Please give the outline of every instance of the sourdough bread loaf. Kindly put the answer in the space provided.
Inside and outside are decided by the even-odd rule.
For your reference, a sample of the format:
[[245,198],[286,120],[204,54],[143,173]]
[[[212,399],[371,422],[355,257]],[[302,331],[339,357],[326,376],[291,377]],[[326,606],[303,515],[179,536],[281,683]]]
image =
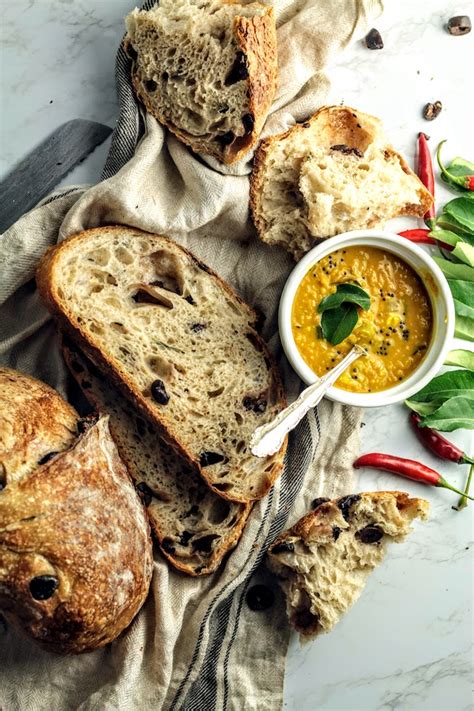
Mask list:
[[245,503],[264,496],[282,469],[286,443],[276,455],[262,459],[251,455],[249,441],[256,427],[273,419],[285,403],[280,377],[267,347],[255,330],[256,314],[219,277],[187,251],[166,238],[123,226],[92,229],[76,235],[49,251],[42,260],[37,273],[37,283],[44,301],[62,327],[97,366],[113,379],[115,384],[190,464],[199,471],[213,490],[225,498]]
[[267,557],[267,565],[277,576],[286,597],[287,614],[290,624],[300,635],[301,639],[309,639],[332,629],[360,595],[373,568],[383,560],[387,543],[402,541],[409,531],[411,522],[416,518],[426,519],[429,506],[425,500],[412,498],[402,492],[377,492],[352,495],[335,500],[319,499],[314,502],[315,508],[275,541],[269,550]]
[[127,399],[120,395],[103,374],[76,348],[70,342],[64,341],[62,348],[67,365],[89,402],[99,411],[109,416],[110,429],[122,460],[126,465],[144,502],[152,528],[164,556],[177,568],[185,573],[195,576],[208,574],[216,569],[227,552],[235,546],[239,539],[251,506],[227,501],[211,491],[194,470],[161,439],[156,429],[140,415]]
[[77,438],[77,425],[79,417],[75,411],[54,389],[32,377],[5,367],[0,367],[0,489],[15,480],[20,479],[57,454],[69,448]]
[[[0,493],[0,611],[6,620],[27,634],[47,650],[63,653],[79,653],[100,647],[112,641],[128,626],[147,597],[152,571],[152,547],[146,515],[110,435],[107,417],[103,417],[76,438],[70,447],[42,463],[31,464],[21,477],[10,477]],[[37,384],[38,399],[32,399],[30,389],[24,393],[34,423],[35,410],[43,406],[45,389]],[[35,451],[33,444],[37,438],[40,446],[45,437],[40,419],[38,429],[31,428],[29,452]],[[18,439],[20,446],[24,446],[24,435],[20,432]],[[14,388],[22,379],[18,375]],[[31,378],[26,378],[27,385],[31,386]]]
[[355,229],[383,227],[387,220],[400,215],[423,216],[432,203],[432,197],[404,159],[389,143],[379,119],[349,107],[331,106],[319,110],[305,123],[296,125],[282,134],[268,138],[261,143],[256,153],[251,180],[251,204],[253,219],[260,237],[263,241],[285,247],[297,260],[314,245],[317,240]]
[[135,9],[126,19],[127,33],[124,46],[132,61],[132,82],[136,93],[149,112],[195,151],[210,154],[226,164],[239,159],[254,146],[262,129],[275,92],[277,67],[275,22],[272,8],[257,2],[231,2],[223,0],[163,0],[149,11]]

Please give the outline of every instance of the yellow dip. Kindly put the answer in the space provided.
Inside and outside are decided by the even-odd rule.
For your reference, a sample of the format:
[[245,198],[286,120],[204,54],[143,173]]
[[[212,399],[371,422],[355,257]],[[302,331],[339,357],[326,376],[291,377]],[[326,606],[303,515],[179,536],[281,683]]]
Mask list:
[[[405,379],[418,365],[426,353],[432,335],[432,311],[428,294],[419,277],[409,265],[394,255],[381,249],[369,247],[350,247],[336,251],[324,258],[308,271],[298,287],[292,309],[292,331],[298,349],[305,362],[319,377],[336,365],[356,342],[370,353],[353,363],[336,382],[336,386],[345,390],[364,393],[384,390]],[[317,310],[322,298],[335,292],[338,284],[356,283],[370,295],[371,301],[370,309],[366,312],[359,308],[359,319],[353,331],[346,339],[336,346],[323,339],[319,328],[321,317]]]

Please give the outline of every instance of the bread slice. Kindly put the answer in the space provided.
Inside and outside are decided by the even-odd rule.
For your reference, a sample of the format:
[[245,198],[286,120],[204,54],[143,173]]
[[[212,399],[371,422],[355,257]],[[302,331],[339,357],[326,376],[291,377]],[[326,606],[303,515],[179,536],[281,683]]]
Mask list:
[[254,146],[262,129],[275,93],[277,69],[275,20],[272,8],[258,2],[236,2],[232,0],[163,0],[149,11],[135,9],[126,19],[127,33],[124,47],[133,60],[132,81],[136,93],[149,112],[195,151],[210,154],[226,164],[239,159]]
[[306,123],[296,125],[282,134],[268,138],[261,143],[256,153],[251,180],[251,206],[253,218],[260,238],[266,242],[283,246],[298,259],[314,245],[316,240],[357,229],[380,227],[389,219],[402,215],[423,216],[434,200],[400,154],[389,144],[379,119],[351,108],[340,106],[321,107]]
[[[130,623],[146,599],[153,571],[152,545],[147,517],[110,435],[107,418],[103,417],[75,440],[72,446],[19,480],[11,481],[0,494],[0,608],[7,620],[25,632],[48,650],[63,653],[78,653],[102,647],[116,638]],[[39,398],[31,409],[42,406]]]
[[244,503],[264,496],[282,469],[286,442],[276,455],[263,459],[252,456],[249,447],[250,438],[256,427],[271,420],[285,404],[280,377],[267,347],[255,330],[256,315],[216,274],[185,250],[166,238],[127,227],[108,227],[89,230],[74,236],[47,252],[40,264],[37,275],[38,288],[46,304],[62,326],[99,368],[111,376],[122,391],[202,475],[215,492],[226,498]]
[[227,552],[237,544],[252,506],[226,501],[211,491],[195,471],[160,439],[159,434],[107,380],[85,356],[66,339],[61,347],[68,367],[91,405],[100,412],[109,415],[109,424],[112,436],[147,509],[149,519],[163,555],[179,570],[193,576],[208,574],[216,569]]
[[382,561],[387,543],[392,541],[400,542],[410,530],[412,519],[427,517],[429,505],[425,500],[411,498],[404,492],[395,492],[358,493],[335,500],[318,499],[314,502],[315,508],[275,541],[268,552],[267,561],[269,568],[275,573],[286,596],[287,613],[291,626],[300,633],[302,639],[312,638],[323,632],[329,632],[359,597],[373,568]]
[[77,437],[78,413],[52,388],[36,379],[12,369],[0,366],[0,490],[13,481],[23,478],[46,461],[50,460],[58,453],[70,448]]

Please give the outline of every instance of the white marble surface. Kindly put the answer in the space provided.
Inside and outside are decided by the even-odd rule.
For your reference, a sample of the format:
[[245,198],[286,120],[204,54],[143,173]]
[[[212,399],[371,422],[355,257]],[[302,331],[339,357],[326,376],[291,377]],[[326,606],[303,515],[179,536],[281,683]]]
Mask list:
[[[465,711],[472,707],[473,542],[472,507],[459,514],[450,508],[458,499],[447,492],[399,480],[389,475],[363,472],[358,482],[362,490],[401,488],[429,499],[432,507],[430,522],[418,525],[416,533],[406,543],[391,550],[384,565],[374,573],[360,601],[331,634],[302,648],[294,637],[291,642],[285,685],[285,710],[294,711],[325,709],[358,711],[385,710]],[[123,32],[122,16],[134,5],[131,0],[0,0],[2,23],[0,65],[2,99],[0,176],[59,124],[75,117],[95,119],[113,125],[117,112],[113,78],[115,51]],[[384,37],[384,51],[369,51],[358,41],[329,69],[332,81],[331,102],[343,102],[381,117],[393,141],[412,161],[417,131],[426,130],[432,137],[432,145],[447,137],[446,157],[458,154],[473,158],[472,66],[474,35],[453,39],[442,27],[450,15],[473,13],[472,4],[455,0],[401,0],[389,4],[384,16],[375,23]],[[454,483],[461,487],[468,468],[441,464],[424,451],[408,429],[406,412],[400,405],[366,412],[361,451],[378,450],[420,459],[439,469]],[[67,184],[97,181],[108,149],[108,141],[62,182]],[[420,117],[423,103],[440,99],[444,104],[442,115],[429,125]],[[474,445],[467,432],[452,435],[466,449]],[[449,195],[439,187],[440,200]]]

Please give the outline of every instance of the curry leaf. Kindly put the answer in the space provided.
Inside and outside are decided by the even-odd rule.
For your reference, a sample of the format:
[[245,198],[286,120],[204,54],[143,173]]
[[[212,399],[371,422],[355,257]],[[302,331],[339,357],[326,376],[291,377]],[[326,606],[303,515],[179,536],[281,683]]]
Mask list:
[[455,247],[452,253],[457,258],[464,263],[471,267],[474,267],[474,247],[464,242],[459,242]]
[[465,281],[458,279],[448,279],[448,283],[451,291],[454,298],[466,304],[470,304],[474,303],[474,283],[469,281]]
[[456,246],[457,243],[461,241],[462,242],[464,238],[460,235],[448,230],[442,229],[433,229],[429,234],[429,236],[437,240],[449,245]]
[[405,401],[405,405],[409,408],[414,411],[422,417],[426,416],[430,414],[436,410],[440,406],[435,402],[426,402],[428,403],[421,402],[417,402],[410,399]]
[[441,431],[450,432],[459,428],[474,429],[474,399],[463,395],[459,395],[448,400],[432,413],[423,418],[420,423],[420,427],[430,427]]
[[454,298],[454,304],[456,316],[459,316],[468,319],[474,320],[474,307],[460,301]]
[[349,302],[356,304],[366,311],[370,308],[370,295],[363,289],[361,287],[354,284],[345,283],[337,285],[337,291],[323,298],[318,307],[318,312],[322,313],[327,310],[339,307],[341,304]]
[[474,398],[474,373],[466,370],[455,370],[446,372],[436,377],[427,384],[424,388],[407,400],[407,404],[411,402],[419,402],[423,403],[432,402],[436,402],[440,405],[450,398],[462,394]]
[[450,201],[444,207],[443,212],[446,213],[453,218],[459,223],[465,227],[471,232],[474,232],[474,201],[463,196]]
[[343,341],[350,334],[357,323],[358,319],[358,315],[357,308],[355,304],[347,302],[336,308],[325,310],[321,319],[321,326],[323,337],[333,345],[337,345]]
[[455,366],[459,366],[467,369],[474,372],[474,352],[463,349],[456,349],[449,352],[446,360],[444,365]]
[[466,281],[474,281],[474,268],[464,264],[455,264],[445,259],[435,256],[433,258],[446,276],[452,279],[458,279]]
[[436,226],[441,228],[446,229],[461,235],[461,236],[469,241],[472,236],[472,232],[468,228],[461,224],[450,215],[443,212],[436,221]]
[[451,162],[448,167],[448,171],[452,174],[458,176],[474,175],[474,164],[467,160],[461,157],[455,157]]
[[[455,336],[462,339],[474,342],[474,321],[471,319],[456,313],[455,328]],[[456,309],[456,302],[455,307]]]

